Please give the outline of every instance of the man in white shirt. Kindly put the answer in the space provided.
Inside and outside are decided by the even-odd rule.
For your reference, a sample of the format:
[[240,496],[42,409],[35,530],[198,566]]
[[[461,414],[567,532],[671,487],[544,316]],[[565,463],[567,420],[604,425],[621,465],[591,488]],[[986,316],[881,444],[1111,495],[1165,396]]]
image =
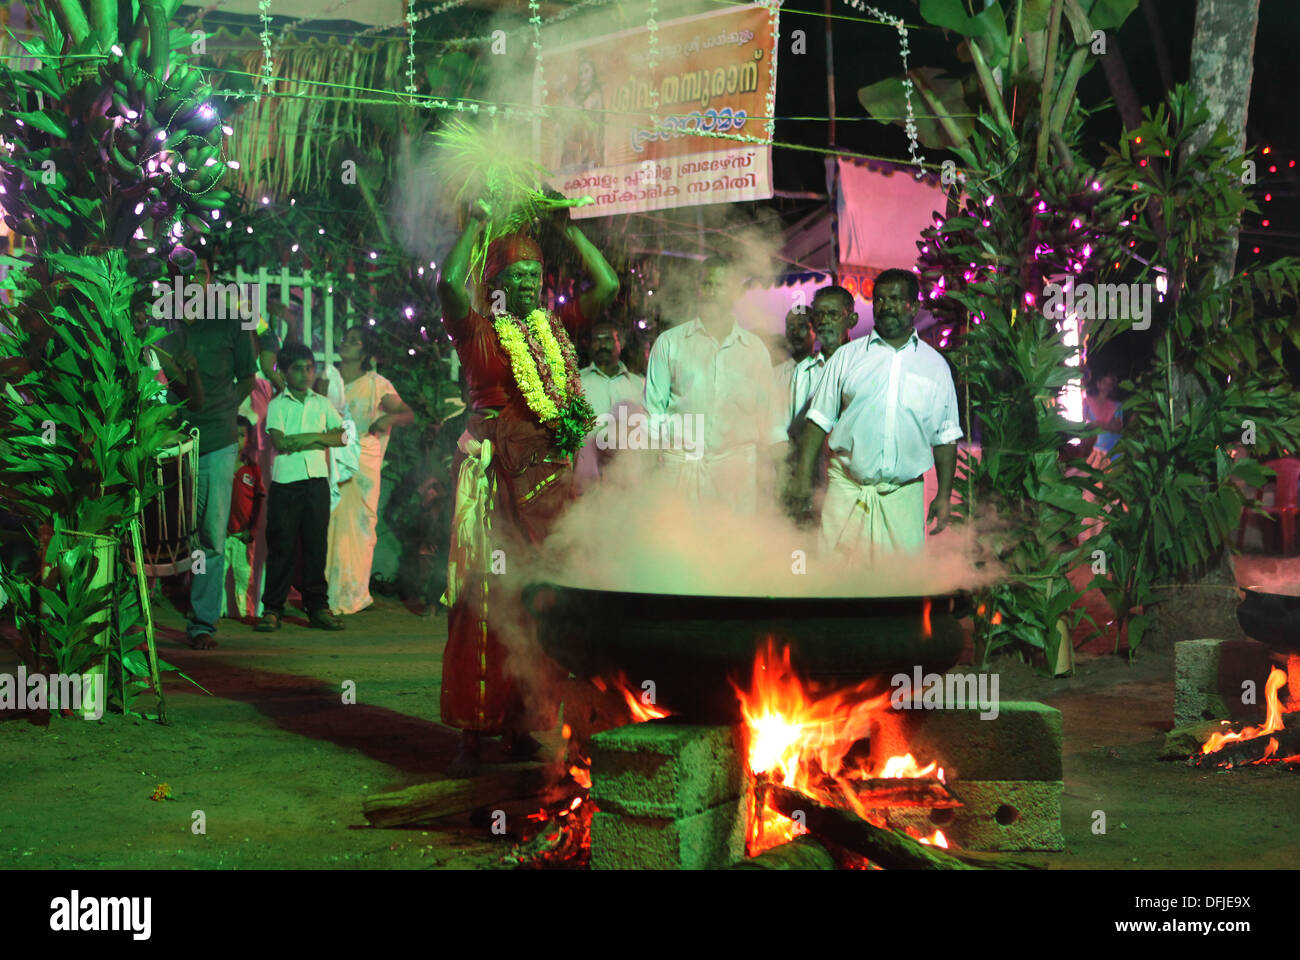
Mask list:
[[787,355],[786,359],[773,365],[778,392],[783,396],[789,392],[796,367],[814,354],[815,337],[808,308],[801,304],[788,311],[785,320],[784,341],[774,341],[773,354],[780,348]]
[[[843,287],[830,285],[816,292],[809,312],[803,314],[805,324],[811,318],[810,328],[816,334],[816,350],[794,363],[787,376],[785,394],[788,398],[787,431],[791,442],[796,444],[812,397],[821,380],[827,362],[841,345],[847,342],[848,332],[857,323],[858,317],[854,309],[853,295]],[[787,318],[787,338],[789,335],[789,318]]]
[[[612,445],[608,441],[612,438],[616,441],[620,433],[617,421],[621,417],[625,424],[633,413],[644,414],[645,379],[631,372],[620,359],[621,345],[617,329],[610,323],[598,323],[591,328],[592,363],[580,371],[583,392],[598,417],[612,417],[615,421],[604,430],[599,424],[588,436],[587,441],[578,454],[575,475],[580,490],[585,490],[598,481],[602,468],[607,465],[613,454]],[[626,437],[626,426],[622,432]]]
[[700,315],[661,334],[652,348],[646,376],[646,408],[651,417],[652,446],[658,445],[661,466],[671,480],[691,501],[726,503],[735,513],[752,514],[757,510],[760,475],[766,479],[785,457],[787,439],[769,353],[759,336],[739,327],[734,320],[725,262],[711,258],[702,268]]
[[923,474],[935,465],[939,490],[927,513],[936,534],[948,525],[956,456],[956,441],[963,435],[958,423],[956,392],[946,360],[918,337],[912,323],[919,305],[919,284],[914,274],[904,270],[887,270],[876,279],[873,300],[875,326],[871,334],[837,350],[813,396],[800,437],[794,470],[786,492],[787,505],[797,517],[809,514],[816,456],[828,434],[832,459],[821,525],[821,549],[873,555],[877,549],[912,552],[923,547],[926,531]]

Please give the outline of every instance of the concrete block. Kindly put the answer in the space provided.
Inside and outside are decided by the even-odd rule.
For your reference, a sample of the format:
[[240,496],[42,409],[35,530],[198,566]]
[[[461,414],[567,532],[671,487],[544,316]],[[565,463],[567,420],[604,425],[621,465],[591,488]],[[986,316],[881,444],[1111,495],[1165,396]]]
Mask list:
[[[1203,720],[1227,719],[1257,722],[1265,717],[1264,685],[1273,666],[1283,666],[1283,658],[1262,643],[1248,639],[1240,640],[1199,639],[1175,642],[1175,727],[1191,726]],[[1243,684],[1248,680],[1255,683],[1256,704],[1242,703]]]
[[684,870],[727,869],[744,858],[746,800],[742,795],[694,815],[676,819],[638,817],[601,810],[592,815],[590,867],[595,870]]
[[592,799],[602,811],[659,819],[674,820],[695,815],[741,795],[745,788],[743,757],[737,727],[690,725],[663,720],[629,725],[598,733],[591,742]]
[[948,810],[891,810],[887,816],[888,824],[898,830],[913,825],[925,836],[940,828],[951,842],[967,850],[991,852],[1030,851],[1058,851],[1065,848],[1061,827],[1061,797],[1064,784],[1060,781],[958,781],[948,783],[949,790],[965,806]]
[[922,764],[937,760],[944,771],[946,780],[1057,781],[1063,778],[1061,712],[1042,703],[1011,701],[1000,703],[997,717],[982,720],[978,710],[890,710],[871,740],[872,763],[881,764],[887,757],[910,753]]

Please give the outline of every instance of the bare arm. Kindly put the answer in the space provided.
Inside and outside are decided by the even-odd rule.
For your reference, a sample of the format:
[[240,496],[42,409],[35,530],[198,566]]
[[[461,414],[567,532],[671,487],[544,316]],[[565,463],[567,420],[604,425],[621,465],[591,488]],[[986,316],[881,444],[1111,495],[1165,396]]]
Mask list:
[[609,263],[595,246],[585,236],[577,226],[571,223],[566,230],[566,235],[579,252],[586,271],[593,281],[593,286],[580,297],[580,305],[584,316],[589,321],[594,320],[608,303],[612,301],[619,289],[619,280]]
[[333,430],[319,433],[302,433],[285,436],[282,431],[274,428],[268,429],[268,433],[277,452],[288,453],[345,446],[344,436],[344,428],[340,427]]
[[446,319],[453,321],[463,320],[469,312],[469,297],[465,289],[473,247],[483,227],[483,220],[475,217],[466,227],[444,261],[442,274],[437,285],[438,294]]
[[383,432],[395,426],[410,426],[414,421],[414,413],[396,394],[387,394],[380,400],[380,407],[386,412],[370,424],[369,432],[373,434]]

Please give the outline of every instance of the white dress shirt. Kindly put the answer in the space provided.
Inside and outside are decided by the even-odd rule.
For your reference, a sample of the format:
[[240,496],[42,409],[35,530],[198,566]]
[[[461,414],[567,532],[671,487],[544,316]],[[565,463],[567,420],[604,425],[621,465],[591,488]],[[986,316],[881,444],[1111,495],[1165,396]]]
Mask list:
[[785,442],[787,438],[769,352],[758,336],[734,324],[721,343],[713,338],[698,318],[667,330],[656,339],[649,358],[646,380],[646,407],[652,418],[656,415],[703,415],[703,456],[724,455],[739,448]]
[[961,438],[955,389],[947,361],[913,331],[907,343],[896,351],[873,330],[869,337],[852,341],[836,349],[812,398],[806,418],[828,432],[830,452],[853,480],[861,484],[886,482],[902,484],[920,477],[934,465],[932,447],[955,442]]
[[[268,406],[266,430],[277,429],[286,437],[302,433],[318,433],[327,432],[343,426],[342,419],[329,399],[308,389],[302,401],[294,398],[291,391],[287,389],[272,399]],[[325,450],[305,450],[294,452],[277,452],[272,466],[272,483],[289,483],[312,478],[327,478],[329,474],[329,460]]]
[[614,376],[608,376],[593,363],[580,371],[583,393],[597,415],[612,413],[621,401],[641,407],[644,401],[645,379],[631,372],[621,361]]
[[791,440],[795,441],[804,421],[813,395],[823,376],[827,362],[823,353],[819,352],[795,363],[790,369],[787,392],[788,404],[786,418],[786,428]]

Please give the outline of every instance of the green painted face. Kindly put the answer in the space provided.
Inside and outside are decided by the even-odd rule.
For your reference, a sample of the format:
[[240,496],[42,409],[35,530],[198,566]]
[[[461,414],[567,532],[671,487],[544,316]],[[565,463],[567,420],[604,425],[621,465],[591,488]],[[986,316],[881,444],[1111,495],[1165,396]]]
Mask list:
[[502,290],[505,295],[505,309],[515,317],[523,318],[537,308],[540,301],[542,266],[539,262],[530,260],[517,262],[507,267],[499,273],[493,282],[494,290]]

